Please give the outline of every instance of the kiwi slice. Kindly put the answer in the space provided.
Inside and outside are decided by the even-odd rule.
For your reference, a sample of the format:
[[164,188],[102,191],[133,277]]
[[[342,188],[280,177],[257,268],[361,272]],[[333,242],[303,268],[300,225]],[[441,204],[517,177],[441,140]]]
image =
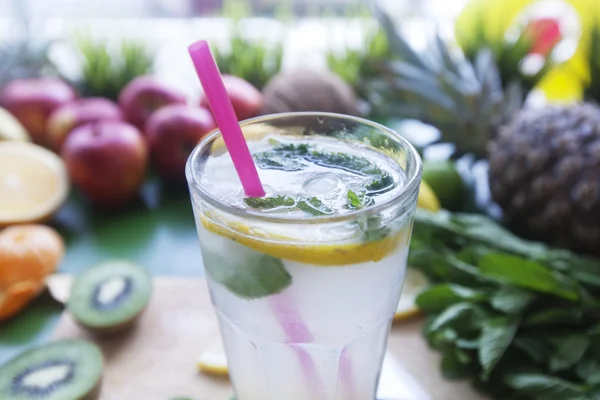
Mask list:
[[103,263],[86,270],[75,278],[67,304],[68,310],[78,324],[94,332],[101,333],[112,333],[120,331],[131,326],[146,307],[149,301],[152,290],[151,278],[144,268],[126,261],[115,260]]
[[89,400],[98,398],[100,390],[103,366],[103,356],[97,345],[81,340],[60,340],[24,352],[0,367],[0,399],[21,400],[67,400],[82,399]]

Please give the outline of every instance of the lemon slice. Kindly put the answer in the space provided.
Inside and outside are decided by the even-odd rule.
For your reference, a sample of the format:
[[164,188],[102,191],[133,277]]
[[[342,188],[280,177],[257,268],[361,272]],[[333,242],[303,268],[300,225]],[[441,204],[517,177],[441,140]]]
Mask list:
[[425,181],[421,181],[417,205],[418,207],[429,211],[435,212],[440,211],[441,205],[436,195],[432,189]]
[[221,338],[219,336],[212,342],[209,345],[200,355],[197,362],[197,367],[200,372],[209,375],[224,377],[228,377],[228,367],[227,360],[223,345]]
[[[242,124],[241,129],[243,134],[247,140],[259,140],[269,134],[273,133],[277,131],[277,129],[271,125],[259,123],[256,123],[243,126]],[[225,151],[226,147],[222,136],[217,137],[212,144],[212,150],[213,154],[218,153]]]
[[26,142],[0,142],[0,226],[18,223],[40,222],[50,217],[65,201],[69,191],[69,179],[64,162],[54,153],[40,146]]
[[0,141],[23,141],[27,142],[31,140],[28,133],[19,121],[9,112],[5,108],[0,107]]
[[408,229],[403,229],[396,233],[375,241],[341,243],[331,244],[299,243],[290,239],[267,233],[257,229],[253,230],[247,225],[237,222],[230,222],[225,226],[202,215],[201,220],[203,225],[207,230],[246,246],[261,253],[270,255],[277,258],[313,265],[324,266],[342,266],[367,262],[375,262],[379,261],[402,245],[407,245],[407,235]]
[[425,274],[419,270],[407,266],[401,297],[394,318],[395,322],[408,319],[419,314],[420,310],[415,303],[415,300],[419,293],[428,286],[429,281]]

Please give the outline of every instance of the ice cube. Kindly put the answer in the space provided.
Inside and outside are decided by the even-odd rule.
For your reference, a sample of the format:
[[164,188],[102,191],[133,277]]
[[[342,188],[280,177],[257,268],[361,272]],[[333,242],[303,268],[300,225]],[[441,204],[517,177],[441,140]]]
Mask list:
[[302,189],[306,194],[318,196],[319,195],[326,195],[329,197],[338,196],[344,189],[344,185],[341,179],[337,174],[328,172],[320,173],[311,174],[312,176],[304,182]]

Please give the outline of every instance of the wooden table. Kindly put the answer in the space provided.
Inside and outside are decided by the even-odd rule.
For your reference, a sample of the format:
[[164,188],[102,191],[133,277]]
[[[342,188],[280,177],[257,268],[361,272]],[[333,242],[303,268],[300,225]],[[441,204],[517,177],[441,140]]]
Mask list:
[[[196,361],[201,352],[219,336],[215,317],[211,307],[206,283],[203,279],[179,278],[156,278],[154,291],[150,305],[133,329],[117,336],[106,338],[95,338],[77,326],[67,313],[63,314],[53,335],[53,339],[66,338],[85,338],[97,342],[105,353],[106,363],[101,400],[169,400],[180,395],[200,400],[227,400],[231,398],[232,390],[227,379],[211,377],[199,373],[196,368]],[[430,400],[482,400],[466,382],[452,383],[443,379],[439,372],[439,356],[430,350],[420,335],[421,319],[416,319],[409,322],[397,323],[393,328],[389,343],[389,352],[398,363],[429,395]],[[403,400],[425,400],[424,396],[416,397],[412,396]]]

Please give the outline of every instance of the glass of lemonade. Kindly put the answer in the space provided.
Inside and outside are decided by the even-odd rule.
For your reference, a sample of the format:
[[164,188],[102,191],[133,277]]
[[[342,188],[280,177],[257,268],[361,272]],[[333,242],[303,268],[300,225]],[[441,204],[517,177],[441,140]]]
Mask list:
[[391,323],[400,297],[421,175],[421,162],[417,152],[405,139],[385,127],[360,118],[326,113],[288,113],[271,115],[241,122],[241,126],[267,195],[262,198],[252,198],[245,195],[220,133],[216,132],[201,141],[189,158],[186,171],[212,304],[216,312],[228,362],[230,378],[238,400],[374,400]]

